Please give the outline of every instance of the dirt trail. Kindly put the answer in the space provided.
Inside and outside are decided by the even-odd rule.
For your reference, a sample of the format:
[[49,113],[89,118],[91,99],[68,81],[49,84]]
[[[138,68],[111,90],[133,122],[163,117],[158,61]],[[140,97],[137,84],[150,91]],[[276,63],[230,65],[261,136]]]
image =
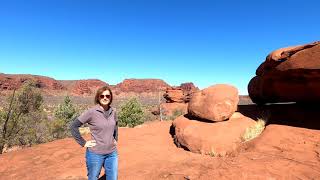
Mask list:
[[[282,125],[270,124],[260,137],[249,143],[245,144],[236,152],[230,157],[214,157],[191,153],[175,146],[169,132],[171,121],[163,122],[150,122],[136,128],[120,128],[119,145],[119,179],[206,179],[320,179],[320,130]],[[60,140],[0,155],[0,179],[86,179],[86,169],[84,155],[84,148],[80,148],[73,139],[69,138]]]

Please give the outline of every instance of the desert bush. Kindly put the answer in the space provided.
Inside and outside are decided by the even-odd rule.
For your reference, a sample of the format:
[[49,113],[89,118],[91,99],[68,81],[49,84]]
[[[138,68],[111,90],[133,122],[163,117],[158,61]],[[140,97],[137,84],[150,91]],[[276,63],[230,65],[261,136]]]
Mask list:
[[42,96],[40,92],[36,87],[34,82],[30,81],[24,83],[20,89],[17,92],[14,90],[12,95],[8,98],[3,107],[0,111],[0,131],[1,135],[0,140],[0,152],[1,154],[5,146],[10,148],[11,146],[18,145],[30,145],[38,143],[45,141],[46,131],[45,124],[47,120],[45,113],[41,108],[43,101]]
[[63,103],[58,105],[59,106],[55,109],[54,114],[55,118],[61,119],[65,119],[65,120],[69,121],[76,117],[79,114],[76,107],[75,106],[71,101],[70,97],[68,96],[66,96]]
[[265,128],[266,122],[266,120],[264,119],[259,118],[255,123],[254,125],[246,129],[244,133],[241,138],[242,141],[244,142],[249,141],[255,138],[261,134]]
[[120,110],[118,114],[118,118],[119,124],[120,127],[124,127],[128,126],[129,127],[133,127],[143,123],[144,111],[141,104],[140,103],[137,99],[138,98],[131,98],[125,102],[120,106]]
[[171,120],[173,120],[180,116],[184,114],[183,110],[179,109],[175,109],[172,114],[169,118]]
[[38,110],[39,111],[35,111],[28,113],[28,115],[23,116],[24,122],[26,122],[27,123],[23,123],[23,127],[13,139],[15,143],[12,145],[29,146],[30,146],[34,144],[38,144],[50,141],[48,125],[47,115],[44,111]]
[[70,130],[69,132],[69,127],[74,118],[78,116],[79,115],[79,111],[76,107],[71,101],[70,97],[68,96],[66,96],[63,103],[58,105],[56,109],[54,111],[54,119],[50,124],[50,132],[54,140],[55,139],[59,139],[67,137],[71,135]]
[[162,116],[162,120],[173,120],[180,116],[185,114],[183,110],[178,108],[177,108],[173,110],[172,113],[169,111],[161,109],[161,114],[163,114]]
[[151,121],[157,119],[159,115],[154,115],[152,111],[154,110],[154,107],[150,105],[142,105],[142,108],[144,112],[143,116],[142,120],[143,118],[143,122]]

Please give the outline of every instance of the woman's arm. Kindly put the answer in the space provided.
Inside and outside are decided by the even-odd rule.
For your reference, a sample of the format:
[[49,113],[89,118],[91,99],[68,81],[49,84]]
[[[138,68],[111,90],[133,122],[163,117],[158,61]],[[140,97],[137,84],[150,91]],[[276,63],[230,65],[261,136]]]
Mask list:
[[76,141],[77,143],[83,147],[85,146],[86,142],[83,137],[82,137],[80,133],[79,128],[80,127],[84,124],[82,123],[76,118],[71,124],[70,127],[71,133],[73,137]]
[[115,113],[115,117],[114,115],[115,119],[115,123],[116,122],[114,131],[113,136],[116,141],[118,141],[118,119],[116,111]]
[[114,131],[113,136],[116,141],[118,141],[118,121],[116,121],[116,123]]

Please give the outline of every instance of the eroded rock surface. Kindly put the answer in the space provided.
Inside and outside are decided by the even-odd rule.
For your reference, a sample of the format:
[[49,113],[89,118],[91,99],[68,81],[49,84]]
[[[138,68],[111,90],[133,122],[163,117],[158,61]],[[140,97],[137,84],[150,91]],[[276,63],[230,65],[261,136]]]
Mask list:
[[195,117],[212,121],[222,121],[227,119],[237,110],[237,106],[239,101],[238,90],[233,86],[225,84],[218,84],[209,87],[198,92],[194,93],[188,105],[188,114]]
[[284,102],[297,102],[314,103],[320,101],[320,41],[308,44],[284,48],[279,49],[269,54],[264,62],[260,65],[256,71],[256,76],[249,81],[248,89],[249,95],[253,102],[258,104]]

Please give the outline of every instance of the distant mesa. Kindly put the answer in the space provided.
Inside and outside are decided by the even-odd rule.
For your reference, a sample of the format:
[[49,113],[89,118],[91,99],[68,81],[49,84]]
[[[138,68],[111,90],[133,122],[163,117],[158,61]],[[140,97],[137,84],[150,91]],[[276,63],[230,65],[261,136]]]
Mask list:
[[248,89],[249,95],[253,102],[258,104],[286,102],[295,102],[314,103],[320,101],[320,41],[312,43],[284,48],[281,48],[272,52],[267,56],[265,61],[260,65],[256,71],[256,76],[252,78],[248,85]]
[[86,80],[62,80],[60,81],[68,90],[70,92],[74,95],[91,95],[95,93],[99,87],[110,85],[98,79],[88,79]]
[[52,78],[44,76],[33,75],[27,74],[14,74],[16,75],[10,74],[5,74],[1,73],[0,76],[0,90],[13,90],[19,88],[25,82],[31,80],[37,84],[35,85],[39,88],[46,90],[65,90],[66,88],[58,81]]
[[[160,79],[126,79],[122,82],[116,85],[111,85],[105,82],[98,79],[72,80],[56,80],[52,78],[44,76],[33,75],[27,74],[8,74],[0,73],[0,90],[3,91],[12,90],[20,88],[23,83],[29,80],[35,81],[37,87],[45,93],[53,95],[69,94],[76,96],[90,96],[94,95],[97,89],[102,86],[109,85],[114,92],[116,94],[132,92],[133,93],[147,93],[162,92],[162,93],[168,89],[172,89],[172,87],[164,81]],[[183,98],[188,98],[192,92],[198,88],[193,85],[193,83],[182,83],[180,88],[186,97]]]
[[166,89],[172,87],[169,85],[164,81],[160,79],[125,79],[124,81],[114,86],[114,90],[118,92],[133,92],[137,93],[148,92],[154,92],[165,91]]

